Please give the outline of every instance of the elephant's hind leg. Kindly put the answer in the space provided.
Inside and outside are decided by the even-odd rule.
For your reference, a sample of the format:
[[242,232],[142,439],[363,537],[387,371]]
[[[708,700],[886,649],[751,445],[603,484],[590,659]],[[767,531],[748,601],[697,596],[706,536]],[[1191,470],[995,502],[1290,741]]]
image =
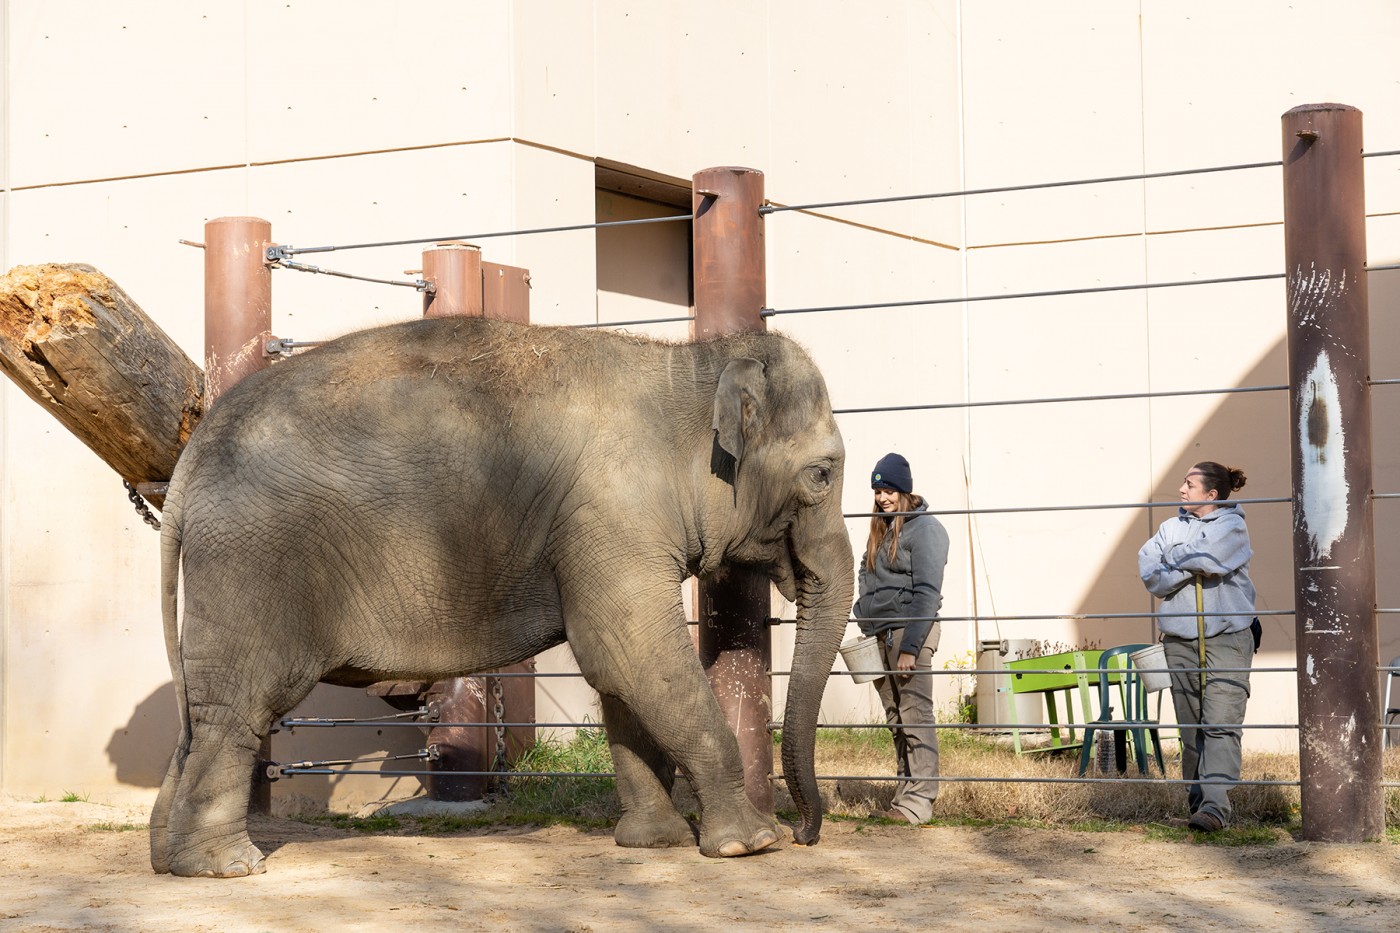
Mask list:
[[182,756],[179,748],[161,795],[154,818],[158,821],[166,808],[164,866],[176,876],[238,877],[265,872],[264,856],[247,835],[247,815],[257,753],[275,718],[310,693],[320,669],[310,659],[296,659],[288,646],[272,647],[265,642],[253,648],[210,634],[223,632],[191,613],[186,616],[184,676],[187,697],[188,745]]
[[[193,705],[191,709],[192,738],[182,771],[175,781],[167,828],[165,866],[174,875],[190,877],[238,877],[265,872],[263,853],[253,844],[247,832],[247,816],[254,762],[261,738],[242,726],[202,721]],[[153,848],[156,840],[153,824]]]
[[671,796],[675,767],[639,726],[626,706],[617,699],[602,694],[601,701],[623,814],[615,829],[615,841],[620,847],[657,848],[695,845],[696,834],[690,823],[674,807]]
[[150,856],[152,868],[157,874],[170,873],[169,854],[169,822],[171,809],[177,790],[185,756],[189,748],[183,734],[173,754],[150,818],[149,834],[150,840]]

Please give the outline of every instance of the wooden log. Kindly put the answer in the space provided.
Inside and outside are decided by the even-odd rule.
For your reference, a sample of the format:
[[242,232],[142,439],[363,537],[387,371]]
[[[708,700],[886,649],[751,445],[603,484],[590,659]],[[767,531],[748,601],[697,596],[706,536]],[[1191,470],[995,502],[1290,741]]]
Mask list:
[[[116,283],[91,266],[80,264],[17,266],[0,278],[0,369],[132,485],[169,480],[179,454],[203,412],[204,382],[203,370],[176,345]],[[150,500],[159,507],[162,497],[152,495]]]

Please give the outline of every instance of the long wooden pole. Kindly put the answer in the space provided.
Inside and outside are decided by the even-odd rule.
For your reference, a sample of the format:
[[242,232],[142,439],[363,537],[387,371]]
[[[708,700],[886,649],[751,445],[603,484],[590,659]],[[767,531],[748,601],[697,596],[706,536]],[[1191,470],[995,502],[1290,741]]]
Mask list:
[[[772,740],[768,727],[772,709],[771,689],[770,582],[763,574],[736,567],[721,581],[701,579],[698,602],[698,649],[717,700],[737,738],[743,760],[746,794],[757,809],[770,813],[774,810]],[[761,312],[766,296],[766,266],[762,217],[758,211],[764,200],[764,175],[750,168],[708,168],[693,177],[693,253],[695,309],[694,336],[701,340],[727,334],[765,331]]]
[[1288,348],[1292,433],[1293,537],[1302,820],[1303,837],[1314,841],[1359,842],[1384,833],[1373,522],[1371,502],[1371,425],[1369,387],[1369,345],[1361,111],[1342,104],[1298,106],[1283,115],[1285,261],[1288,309]]
[[[271,222],[253,217],[222,217],[205,223],[205,411],[209,410],[220,395],[242,379],[266,367],[269,363],[265,348],[271,334],[271,268],[264,262],[266,248],[271,242]],[[271,784],[254,778],[250,798],[250,811],[262,814],[271,813]],[[264,738],[258,754],[260,759],[272,760],[271,738]]]

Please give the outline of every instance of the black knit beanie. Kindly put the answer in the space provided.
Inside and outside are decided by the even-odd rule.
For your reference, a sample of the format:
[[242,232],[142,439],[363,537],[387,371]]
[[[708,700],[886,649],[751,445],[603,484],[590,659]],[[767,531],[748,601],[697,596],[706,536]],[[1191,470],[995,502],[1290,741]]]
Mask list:
[[891,489],[908,494],[912,494],[912,476],[908,461],[901,455],[891,452],[880,459],[875,466],[871,478],[871,489],[884,488]]

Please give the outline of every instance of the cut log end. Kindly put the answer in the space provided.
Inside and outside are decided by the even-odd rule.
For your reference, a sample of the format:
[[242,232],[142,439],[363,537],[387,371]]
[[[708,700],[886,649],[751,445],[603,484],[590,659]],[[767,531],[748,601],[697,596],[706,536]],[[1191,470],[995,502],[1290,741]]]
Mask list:
[[89,264],[45,264],[14,267],[0,279],[0,369],[131,484],[168,480],[180,451],[204,412],[204,373],[144,312],[115,282]]

